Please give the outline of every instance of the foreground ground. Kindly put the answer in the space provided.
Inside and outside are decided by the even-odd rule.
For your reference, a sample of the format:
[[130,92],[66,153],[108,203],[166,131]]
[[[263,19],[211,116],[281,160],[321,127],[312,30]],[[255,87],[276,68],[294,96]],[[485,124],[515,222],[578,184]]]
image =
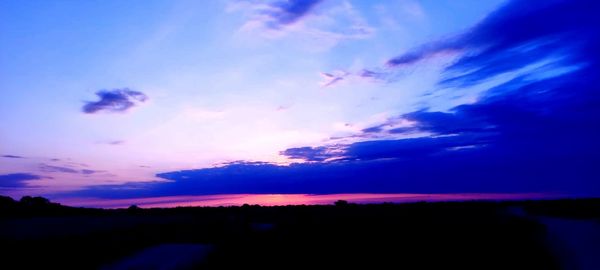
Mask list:
[[600,199],[576,200],[501,202],[461,202],[357,205],[340,202],[335,205],[266,207],[244,205],[240,207],[147,209],[134,208],[113,210],[72,208],[50,203],[40,198],[26,198],[17,203],[3,196],[0,205],[0,218],[1,268],[8,269],[42,268],[59,269],[226,269],[241,267],[252,269],[314,267],[385,269],[427,269],[431,268],[482,269],[600,269],[594,254],[600,254]]

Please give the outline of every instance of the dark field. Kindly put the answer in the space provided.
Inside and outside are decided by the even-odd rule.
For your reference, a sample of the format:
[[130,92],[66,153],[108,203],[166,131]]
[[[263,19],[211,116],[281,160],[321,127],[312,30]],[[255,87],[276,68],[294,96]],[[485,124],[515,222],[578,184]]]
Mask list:
[[239,207],[147,209],[134,208],[109,210],[66,207],[50,203],[40,198],[27,198],[18,203],[2,196],[0,217],[1,269],[43,268],[48,269],[229,269],[233,268],[254,269],[322,268],[413,269],[598,269],[599,264],[595,254],[600,254],[600,199],[503,202],[461,202],[357,205],[342,202],[326,206],[289,206],[275,207],[245,206]]

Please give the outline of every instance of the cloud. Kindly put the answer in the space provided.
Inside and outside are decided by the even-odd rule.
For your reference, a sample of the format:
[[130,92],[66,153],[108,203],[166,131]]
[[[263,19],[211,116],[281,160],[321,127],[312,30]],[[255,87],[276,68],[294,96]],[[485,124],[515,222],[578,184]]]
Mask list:
[[424,132],[436,135],[446,135],[459,134],[469,132],[491,132],[495,130],[493,125],[485,120],[483,115],[478,116],[474,115],[465,116],[463,111],[458,107],[448,112],[431,112],[426,110],[422,110],[409,113],[396,117],[391,118],[383,123],[363,129],[362,133],[383,133],[394,134],[407,133]]
[[381,132],[382,130],[382,126],[380,125],[376,126],[375,126],[363,129],[362,132],[367,133],[374,133]]
[[[282,156],[302,161],[285,166],[275,164],[238,162],[212,168],[166,172],[156,175],[166,181],[106,187],[96,186],[79,191],[74,195],[113,198],[240,193],[422,193],[485,192],[560,192],[573,195],[600,196],[600,172],[597,168],[600,157],[600,90],[600,53],[599,4],[593,1],[574,0],[566,1],[553,0],[536,3],[513,1],[494,12],[458,40],[463,54],[443,72],[445,76],[439,83],[456,90],[475,85],[500,74],[529,67],[514,78],[485,89],[473,103],[458,105],[447,111],[419,110],[389,118],[381,123],[362,130],[356,135],[420,133],[427,134],[417,138],[370,140],[344,144],[290,148],[281,152]],[[432,49],[416,49],[426,51],[415,58],[402,61],[407,64],[414,63],[436,51]]]
[[322,72],[320,74],[323,79],[324,80],[320,83],[321,87],[328,87],[338,83],[339,82],[345,79],[351,73],[349,73],[345,71],[335,71],[330,73]]
[[[594,26],[600,20],[594,17],[599,4],[588,0],[579,0],[573,1],[561,0],[524,2],[514,0],[486,16],[483,20],[466,31],[420,45],[386,61],[385,67],[379,68],[383,71],[378,75],[380,79],[374,82],[394,82],[394,73],[401,72],[402,68],[412,66],[430,58],[447,55],[458,56],[457,60],[452,62],[444,68],[444,79],[437,84],[443,88],[472,86],[499,75],[520,70],[534,64],[547,61],[561,67],[570,62],[585,62],[585,59],[572,59],[567,56],[573,56],[570,52],[585,49],[581,47],[597,39]],[[351,76],[361,76],[360,72],[354,72]],[[557,18],[552,21],[547,18]]]
[[577,62],[587,60],[569,58],[569,56],[583,56],[579,54],[571,54],[575,50],[588,50],[591,43],[597,42],[597,32],[594,25],[600,21],[596,15],[599,4],[592,1],[580,0],[574,1],[554,0],[552,1],[535,1],[535,3],[518,1],[511,1],[506,5],[492,13],[479,23],[466,32],[446,39],[425,44],[397,57],[390,59],[387,64],[393,67],[412,64],[435,55],[442,53],[459,51],[463,52],[461,57],[446,68],[447,78],[439,83],[443,85],[464,86],[476,84],[488,78],[504,73],[514,71],[543,60],[554,58],[559,59],[564,64],[569,61]]
[[120,145],[125,143],[125,141],[121,140],[114,140],[116,141],[112,141],[108,142],[108,144],[113,145]]
[[100,172],[95,170],[85,169],[80,170],[78,169],[74,169],[69,167],[57,166],[45,164],[40,164],[39,167],[40,171],[44,172],[55,173],[61,173],[80,174],[87,175]]
[[278,29],[279,28],[286,25],[292,24],[296,22],[308,14],[315,6],[321,2],[321,0],[287,0],[285,1],[279,1],[271,4],[268,9],[263,11],[268,18],[266,23],[270,27]]
[[84,169],[79,172],[86,175],[97,173],[98,171],[88,169]]
[[399,56],[393,58],[387,61],[386,65],[390,67],[395,67],[414,64],[424,59],[432,57],[440,54],[449,53],[455,52],[463,50],[466,45],[461,43],[462,39],[456,40],[446,40],[429,43],[407,52]]
[[344,152],[342,148],[334,146],[330,146],[326,147],[308,147],[290,148],[283,151],[280,154],[289,158],[294,159],[299,159],[305,161],[313,161],[320,162],[328,160],[334,158],[341,158],[340,154]]
[[282,105],[278,106],[275,110],[275,111],[280,112],[286,111],[290,109],[293,106],[291,105],[283,106],[285,105]]
[[70,173],[79,173],[79,170],[76,170],[71,168],[58,166],[54,166],[45,164],[40,164],[39,169],[44,172],[51,172]]
[[26,173],[14,173],[10,174],[0,175],[0,188],[18,188],[25,187],[27,186],[26,182],[30,180],[36,180],[44,178],[42,177],[37,175]]
[[371,82],[382,81],[390,81],[392,78],[392,73],[388,71],[364,69],[356,72],[342,70],[338,70],[331,72],[321,72],[322,81],[319,83],[321,87],[325,88],[334,86],[344,82],[358,82],[367,81]]
[[7,158],[19,159],[23,159],[25,157],[14,155],[4,155],[0,156],[0,157]]
[[105,112],[125,112],[139,103],[145,102],[148,98],[144,93],[137,91],[130,90],[129,88],[122,88],[124,89],[102,90],[95,93],[100,99],[99,101],[91,102],[86,102],[82,109],[83,113],[92,114],[104,111]]
[[322,0],[282,0],[280,1],[271,1],[269,4],[262,1],[233,2],[228,6],[227,11],[232,12],[248,12],[244,14],[250,18],[242,28],[247,29],[263,28],[263,30],[270,30],[281,31],[290,26],[300,22],[313,12],[313,10]]
[[243,16],[247,18],[246,22],[240,27],[238,34],[244,34],[251,39],[259,37],[271,40],[285,38],[292,39],[294,44],[311,51],[322,51],[333,47],[343,40],[365,39],[372,36],[375,31],[349,1],[321,3],[325,1],[307,0],[288,0],[266,3],[262,1],[236,2],[228,7],[228,11],[234,11],[241,12]]
[[383,79],[389,75],[385,72],[381,71],[370,70],[368,69],[364,69],[357,73],[357,76],[364,78],[369,78],[379,80]]

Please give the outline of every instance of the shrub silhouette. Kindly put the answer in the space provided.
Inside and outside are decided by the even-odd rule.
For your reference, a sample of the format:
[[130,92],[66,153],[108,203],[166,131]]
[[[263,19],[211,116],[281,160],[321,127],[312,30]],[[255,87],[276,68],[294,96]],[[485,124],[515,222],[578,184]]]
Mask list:
[[38,207],[44,207],[52,205],[52,204],[49,199],[48,199],[41,197],[37,197],[25,196],[20,199],[20,203],[25,206]]
[[137,212],[141,211],[141,208],[138,206],[134,204],[134,205],[129,206],[127,209],[128,212]]
[[333,204],[336,206],[340,207],[347,206],[349,205],[348,201],[344,200],[338,200]]
[[10,197],[6,196],[0,196],[0,207],[5,206],[12,206],[17,203],[15,200]]

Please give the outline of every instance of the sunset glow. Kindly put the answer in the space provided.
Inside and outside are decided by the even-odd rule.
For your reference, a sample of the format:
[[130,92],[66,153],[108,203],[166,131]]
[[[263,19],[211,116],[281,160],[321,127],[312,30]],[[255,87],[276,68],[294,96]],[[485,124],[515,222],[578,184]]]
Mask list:
[[474,200],[481,201],[513,200],[554,199],[566,197],[564,195],[554,194],[499,194],[488,193],[484,194],[329,194],[325,195],[303,194],[236,194],[216,195],[194,196],[179,196],[129,199],[102,200],[91,198],[66,199],[60,202],[69,205],[87,207],[120,208],[126,208],[134,204],[146,208],[158,207],[161,208],[182,206],[180,207],[201,206],[207,207],[228,206],[240,206],[245,204],[267,206],[306,205],[325,205],[332,204],[339,200],[343,200],[353,203],[381,203],[385,202],[392,203],[431,202],[468,201]]
[[[0,193],[11,197],[42,196],[74,205],[118,207],[128,204],[162,206],[195,205],[331,203],[333,194],[363,202],[389,198],[385,194],[431,194],[427,198],[455,200],[468,193],[480,199],[501,197],[538,198],[538,194],[562,194],[573,197],[599,196],[600,128],[599,124],[599,62],[598,4],[588,0],[522,1],[399,0],[395,1],[321,0],[111,1],[1,1],[0,6]],[[399,201],[409,195],[394,195]]]

